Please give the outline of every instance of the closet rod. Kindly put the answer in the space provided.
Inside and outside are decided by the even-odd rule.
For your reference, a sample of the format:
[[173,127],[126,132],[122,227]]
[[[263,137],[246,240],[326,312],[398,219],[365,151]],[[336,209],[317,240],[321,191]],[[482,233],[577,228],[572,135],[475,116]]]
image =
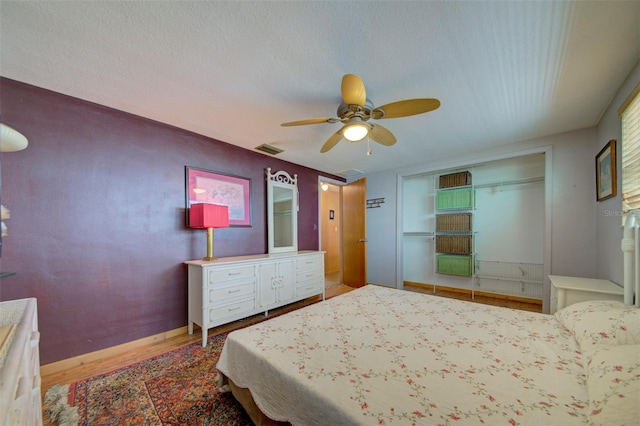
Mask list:
[[518,180],[513,180],[500,182],[481,184],[474,185],[475,188],[486,188],[500,186],[518,185],[531,183],[542,182],[544,181],[544,177],[535,177],[533,178],[524,179]]

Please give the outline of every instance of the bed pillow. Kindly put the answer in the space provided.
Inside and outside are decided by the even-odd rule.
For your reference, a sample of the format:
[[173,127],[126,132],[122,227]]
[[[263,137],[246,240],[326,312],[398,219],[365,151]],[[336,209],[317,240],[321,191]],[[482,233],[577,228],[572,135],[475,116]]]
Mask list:
[[640,345],[618,345],[612,346],[598,345],[585,352],[588,396],[589,400],[589,423],[593,425],[640,425]]
[[573,334],[581,350],[583,351],[594,345],[640,344],[640,309],[622,303],[618,301],[597,300],[576,303],[560,310],[555,315],[559,322]]

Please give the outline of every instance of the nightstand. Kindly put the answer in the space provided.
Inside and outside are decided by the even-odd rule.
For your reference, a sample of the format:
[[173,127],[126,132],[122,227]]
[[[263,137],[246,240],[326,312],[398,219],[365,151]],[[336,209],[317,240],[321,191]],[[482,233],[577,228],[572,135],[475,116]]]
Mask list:
[[622,302],[624,298],[623,288],[608,280],[575,277],[548,275],[552,285],[551,288],[550,313],[552,314],[565,307],[579,302],[593,300],[617,300]]

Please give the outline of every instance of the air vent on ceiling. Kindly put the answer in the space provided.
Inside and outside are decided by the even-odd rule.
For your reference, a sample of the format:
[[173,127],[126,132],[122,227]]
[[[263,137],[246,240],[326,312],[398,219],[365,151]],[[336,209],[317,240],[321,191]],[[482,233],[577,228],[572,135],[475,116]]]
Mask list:
[[356,169],[349,169],[351,170],[341,171],[343,172],[338,172],[337,175],[342,176],[348,179],[350,179],[364,175],[364,172],[360,170]]
[[255,147],[255,149],[266,153],[272,155],[276,155],[282,152],[283,152],[283,150],[267,144],[262,144],[262,145]]

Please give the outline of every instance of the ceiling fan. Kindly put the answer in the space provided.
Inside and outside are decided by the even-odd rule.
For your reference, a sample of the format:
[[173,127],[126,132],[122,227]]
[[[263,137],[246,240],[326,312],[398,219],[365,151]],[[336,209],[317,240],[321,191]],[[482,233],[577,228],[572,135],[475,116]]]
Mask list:
[[378,120],[403,117],[425,113],[437,109],[440,105],[440,100],[428,98],[403,100],[375,107],[367,97],[364,83],[359,76],[352,74],[345,74],[342,80],[341,91],[343,101],[337,109],[337,117],[325,117],[282,123],[283,127],[314,124],[343,122],[344,126],[330,137],[321,148],[320,152],[324,153],[330,150],[343,138],[353,142],[362,141],[368,134],[370,139],[383,145],[388,146],[394,145],[397,139],[388,129],[378,124],[369,123],[370,119]]

